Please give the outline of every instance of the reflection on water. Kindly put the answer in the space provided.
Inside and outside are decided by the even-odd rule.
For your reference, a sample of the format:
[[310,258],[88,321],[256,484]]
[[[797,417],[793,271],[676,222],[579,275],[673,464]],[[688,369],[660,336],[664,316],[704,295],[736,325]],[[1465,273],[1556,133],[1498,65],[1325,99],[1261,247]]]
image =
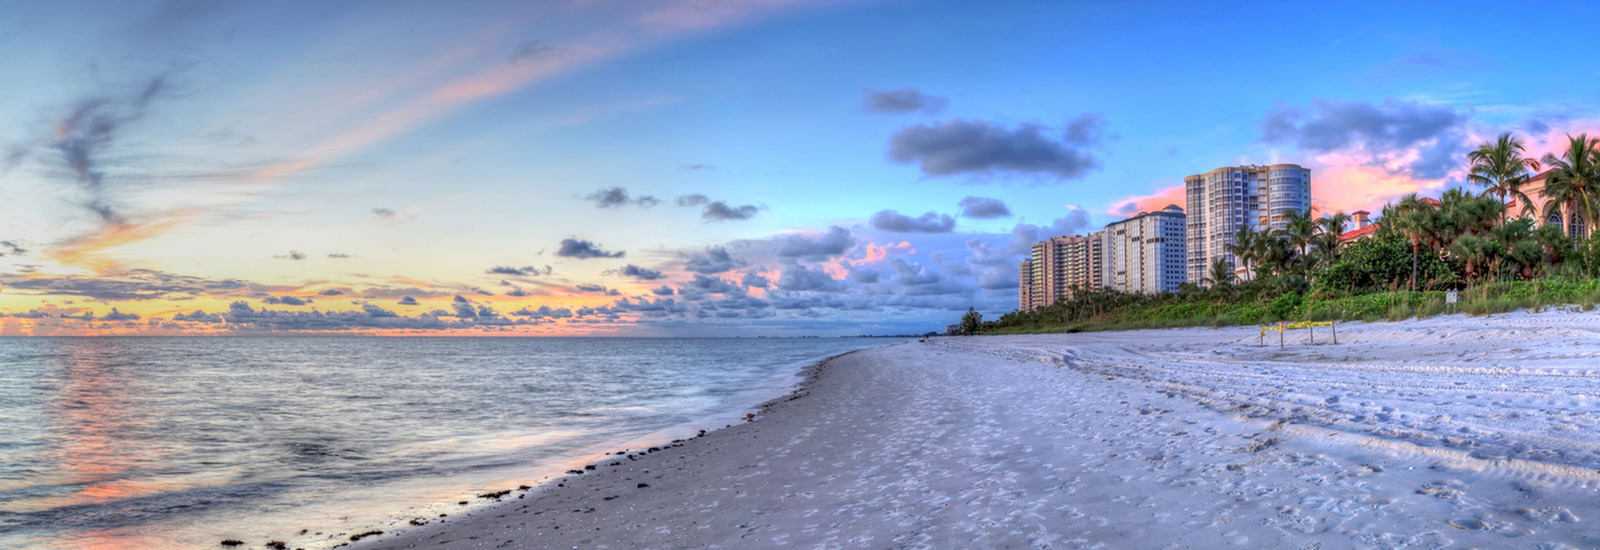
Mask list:
[[[38,503],[50,507],[95,503],[138,496],[170,488],[172,483],[145,479],[130,479],[128,474],[140,466],[158,464],[161,448],[140,435],[148,418],[134,411],[142,390],[130,367],[115,360],[121,347],[119,340],[90,339],[64,349],[65,359],[59,364],[61,388],[50,417],[53,462],[61,465],[60,477],[51,483],[73,491]],[[153,410],[145,414],[160,414]]]
[[479,490],[559,472],[565,463],[640,437],[662,437],[662,430],[688,432],[705,420],[722,420],[784,390],[798,366],[827,355],[886,342],[854,339],[402,339],[288,337],[280,338],[0,338],[0,525],[0,547],[141,548],[212,547],[223,538],[286,540],[305,547],[329,546],[336,534],[399,515],[430,511]]

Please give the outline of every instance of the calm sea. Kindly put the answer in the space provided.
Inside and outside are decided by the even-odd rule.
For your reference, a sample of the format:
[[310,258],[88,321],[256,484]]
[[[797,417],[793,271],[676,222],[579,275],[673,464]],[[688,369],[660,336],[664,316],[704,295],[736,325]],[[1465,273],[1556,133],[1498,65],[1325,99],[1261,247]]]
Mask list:
[[238,538],[258,547],[269,539],[309,548],[329,546],[356,531],[400,518],[455,512],[476,493],[538,482],[606,451],[650,445],[735,421],[754,406],[792,388],[802,367],[829,355],[893,342],[881,339],[738,339],[213,337],[209,338],[0,338],[0,547],[141,548],[215,547],[223,538]]

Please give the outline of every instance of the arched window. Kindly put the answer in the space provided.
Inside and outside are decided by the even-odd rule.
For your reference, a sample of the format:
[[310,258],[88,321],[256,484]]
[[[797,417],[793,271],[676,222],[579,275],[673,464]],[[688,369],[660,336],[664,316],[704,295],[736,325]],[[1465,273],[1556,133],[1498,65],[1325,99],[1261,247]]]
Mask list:
[[1568,235],[1576,237],[1586,236],[1586,221],[1581,214],[1575,212],[1571,218],[1568,228]]
[[1545,225],[1553,225],[1557,227],[1563,227],[1563,220],[1561,214],[1558,212],[1552,212],[1546,221]]

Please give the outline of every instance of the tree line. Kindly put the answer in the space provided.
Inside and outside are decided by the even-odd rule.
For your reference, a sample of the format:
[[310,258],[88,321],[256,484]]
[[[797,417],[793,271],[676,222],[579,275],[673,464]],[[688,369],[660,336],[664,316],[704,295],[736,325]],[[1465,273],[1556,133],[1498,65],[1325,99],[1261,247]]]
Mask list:
[[[1132,294],[1109,288],[1076,288],[1053,304],[1031,311],[1015,311],[983,325],[985,330],[1015,326],[1062,325],[1128,317],[1128,310],[1174,312],[1222,311],[1213,307],[1177,307],[1186,304],[1256,304],[1264,319],[1293,315],[1305,300],[1330,300],[1376,293],[1423,292],[1466,289],[1498,282],[1549,280],[1592,282],[1600,261],[1600,240],[1591,236],[1590,220],[1600,220],[1600,138],[1571,135],[1561,153],[1529,158],[1524,141],[1509,131],[1467,153],[1468,181],[1478,189],[1451,188],[1436,200],[1408,194],[1382,208],[1374,235],[1348,244],[1339,239],[1352,217],[1342,211],[1316,217],[1311,210],[1286,214],[1281,229],[1258,230],[1253,224],[1242,224],[1225,248],[1249,276],[1242,282],[1236,274],[1236,265],[1226,257],[1214,259],[1202,280],[1183,284],[1176,293]],[[1543,201],[1533,200],[1529,186],[1543,169],[1543,185],[1535,192]]]

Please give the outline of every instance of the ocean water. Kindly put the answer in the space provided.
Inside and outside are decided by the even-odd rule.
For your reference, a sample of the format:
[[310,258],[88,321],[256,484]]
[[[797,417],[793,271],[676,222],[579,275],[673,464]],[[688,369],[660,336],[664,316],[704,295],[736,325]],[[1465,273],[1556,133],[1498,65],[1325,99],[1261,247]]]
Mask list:
[[270,539],[308,548],[328,547],[363,529],[405,518],[458,512],[480,492],[539,482],[607,451],[646,446],[735,422],[753,407],[792,388],[802,367],[830,355],[894,342],[882,339],[720,339],[216,337],[208,338],[0,338],[0,548],[214,548],[224,538],[238,538],[258,547]]

